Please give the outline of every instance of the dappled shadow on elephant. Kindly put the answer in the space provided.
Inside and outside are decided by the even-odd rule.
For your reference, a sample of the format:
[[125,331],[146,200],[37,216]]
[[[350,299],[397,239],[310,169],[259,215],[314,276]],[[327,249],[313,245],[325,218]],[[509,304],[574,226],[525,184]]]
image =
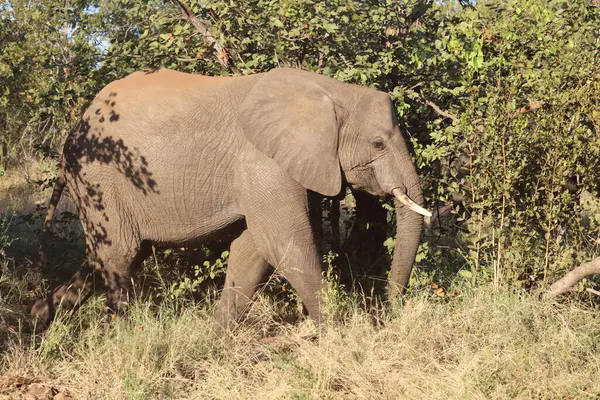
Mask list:
[[[61,166],[64,170],[64,178],[68,179],[71,193],[79,207],[80,219],[83,224],[89,252],[95,256],[101,246],[112,245],[111,240],[108,236],[107,225],[111,224],[110,214],[119,212],[115,209],[107,210],[107,206],[119,206],[113,201],[106,202],[103,196],[116,196],[114,187],[96,176],[88,177],[95,169],[109,167],[114,171],[110,178],[121,181],[123,191],[133,187],[133,192],[145,196],[151,193],[159,193],[146,159],[137,147],[128,147],[122,138],[111,136],[103,124],[119,124],[119,115],[115,99],[118,93],[111,92],[106,100],[94,107],[94,117],[86,116],[77,125],[66,141],[63,152],[64,157]],[[119,129],[135,129],[134,125]],[[113,181],[113,186],[118,183]]]
[[[118,101],[118,92],[110,91],[99,95],[67,137],[59,164],[59,171],[51,197],[41,237],[40,253],[35,268],[51,282],[64,275],[66,260],[73,257],[83,265],[83,270],[78,273],[66,284],[56,288],[48,298],[35,304],[32,311],[46,325],[52,318],[56,307],[60,304],[67,309],[75,307],[91,293],[91,270],[105,276],[103,280],[107,287],[114,286],[114,282],[124,280],[119,271],[112,271],[106,266],[108,253],[118,254],[111,249],[120,247],[114,240],[127,240],[126,236],[119,235],[122,221],[120,215],[124,210],[119,199],[127,192],[143,197],[160,194],[147,160],[140,149],[142,143],[129,143],[120,132],[136,129],[134,121],[122,118]],[[50,229],[62,193],[65,187],[76,205],[85,243],[86,253],[84,257],[73,255],[74,249],[70,249],[53,235]],[[139,256],[131,260],[138,262]],[[144,251],[140,245],[140,254]]]

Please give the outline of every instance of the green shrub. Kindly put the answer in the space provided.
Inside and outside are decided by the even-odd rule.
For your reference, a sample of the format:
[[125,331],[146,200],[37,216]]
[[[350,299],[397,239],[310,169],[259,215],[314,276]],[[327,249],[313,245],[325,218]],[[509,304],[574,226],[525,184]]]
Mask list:
[[[600,17],[598,7],[586,1],[541,1],[486,1],[441,16],[436,39],[426,58],[432,78],[420,94],[450,112],[449,118],[439,115],[427,124],[431,131],[427,140],[414,142],[419,166],[427,171],[428,196],[432,204],[452,202],[452,198],[463,198],[460,203],[454,202],[454,226],[442,234],[456,237],[455,251],[465,260],[473,275],[492,280],[496,286],[515,283],[525,287],[551,282],[566,270],[594,255],[597,232],[596,207],[583,201],[584,195],[597,196],[600,155],[598,100],[600,96],[596,55],[599,49]],[[440,250],[435,246],[430,246],[433,253]],[[442,260],[434,257],[434,264]]]

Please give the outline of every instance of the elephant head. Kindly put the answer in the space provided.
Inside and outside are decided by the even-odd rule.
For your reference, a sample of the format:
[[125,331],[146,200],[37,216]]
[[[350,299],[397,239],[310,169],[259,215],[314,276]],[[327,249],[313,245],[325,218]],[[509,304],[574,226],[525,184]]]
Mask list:
[[259,150],[270,156],[295,180],[306,188],[326,196],[336,196],[345,184],[376,196],[392,195],[395,199],[396,218],[397,224],[396,244],[388,290],[390,294],[401,292],[406,288],[419,243],[423,222],[423,215],[430,216],[429,212],[421,207],[423,197],[418,177],[406,144],[402,137],[396,118],[392,101],[386,93],[356,85],[347,84],[319,75],[295,69],[275,69],[264,75],[256,82],[243,102],[240,119],[247,139]]

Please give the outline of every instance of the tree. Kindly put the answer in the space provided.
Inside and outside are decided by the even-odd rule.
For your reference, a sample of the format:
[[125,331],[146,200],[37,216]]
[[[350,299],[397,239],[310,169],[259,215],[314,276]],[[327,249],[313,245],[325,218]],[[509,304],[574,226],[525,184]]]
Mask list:
[[0,39],[4,46],[0,50],[0,85],[3,89],[0,98],[5,124],[3,142],[15,159],[17,155],[32,155],[37,151],[44,153],[55,151],[78,116],[81,108],[97,88],[98,82],[95,78],[95,65],[98,61],[97,52],[93,39],[87,31],[93,16],[88,10],[93,3],[86,1],[54,1],[36,0],[28,2],[7,1],[0,7]]

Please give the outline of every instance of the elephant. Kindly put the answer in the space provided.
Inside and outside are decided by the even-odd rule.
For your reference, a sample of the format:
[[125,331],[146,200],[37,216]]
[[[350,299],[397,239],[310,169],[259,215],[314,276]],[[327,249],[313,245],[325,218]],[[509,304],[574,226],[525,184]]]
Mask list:
[[[322,267],[310,223],[307,198],[310,191],[325,196],[336,196],[348,187],[375,196],[394,196],[397,226],[396,243],[388,286],[389,296],[406,289],[420,239],[424,217],[431,215],[423,206],[423,195],[416,169],[399,127],[389,94],[359,85],[344,83],[316,73],[292,68],[276,68],[267,72],[244,76],[212,77],[169,70],[139,71],[107,85],[96,96],[66,140],[43,228],[46,238],[63,189],[66,185],[76,204],[84,232],[87,264],[101,275],[107,291],[106,302],[109,310],[120,310],[132,292],[131,278],[153,247],[186,246],[233,234],[224,288],[215,315],[218,325],[227,329],[241,315],[274,268],[280,272],[296,290],[308,314],[318,323],[323,322],[322,294],[326,287],[322,281]],[[32,307],[32,316],[45,325],[51,321],[57,306],[73,309],[88,297],[92,286],[81,272]],[[40,263],[44,265],[46,239],[41,239]]]

